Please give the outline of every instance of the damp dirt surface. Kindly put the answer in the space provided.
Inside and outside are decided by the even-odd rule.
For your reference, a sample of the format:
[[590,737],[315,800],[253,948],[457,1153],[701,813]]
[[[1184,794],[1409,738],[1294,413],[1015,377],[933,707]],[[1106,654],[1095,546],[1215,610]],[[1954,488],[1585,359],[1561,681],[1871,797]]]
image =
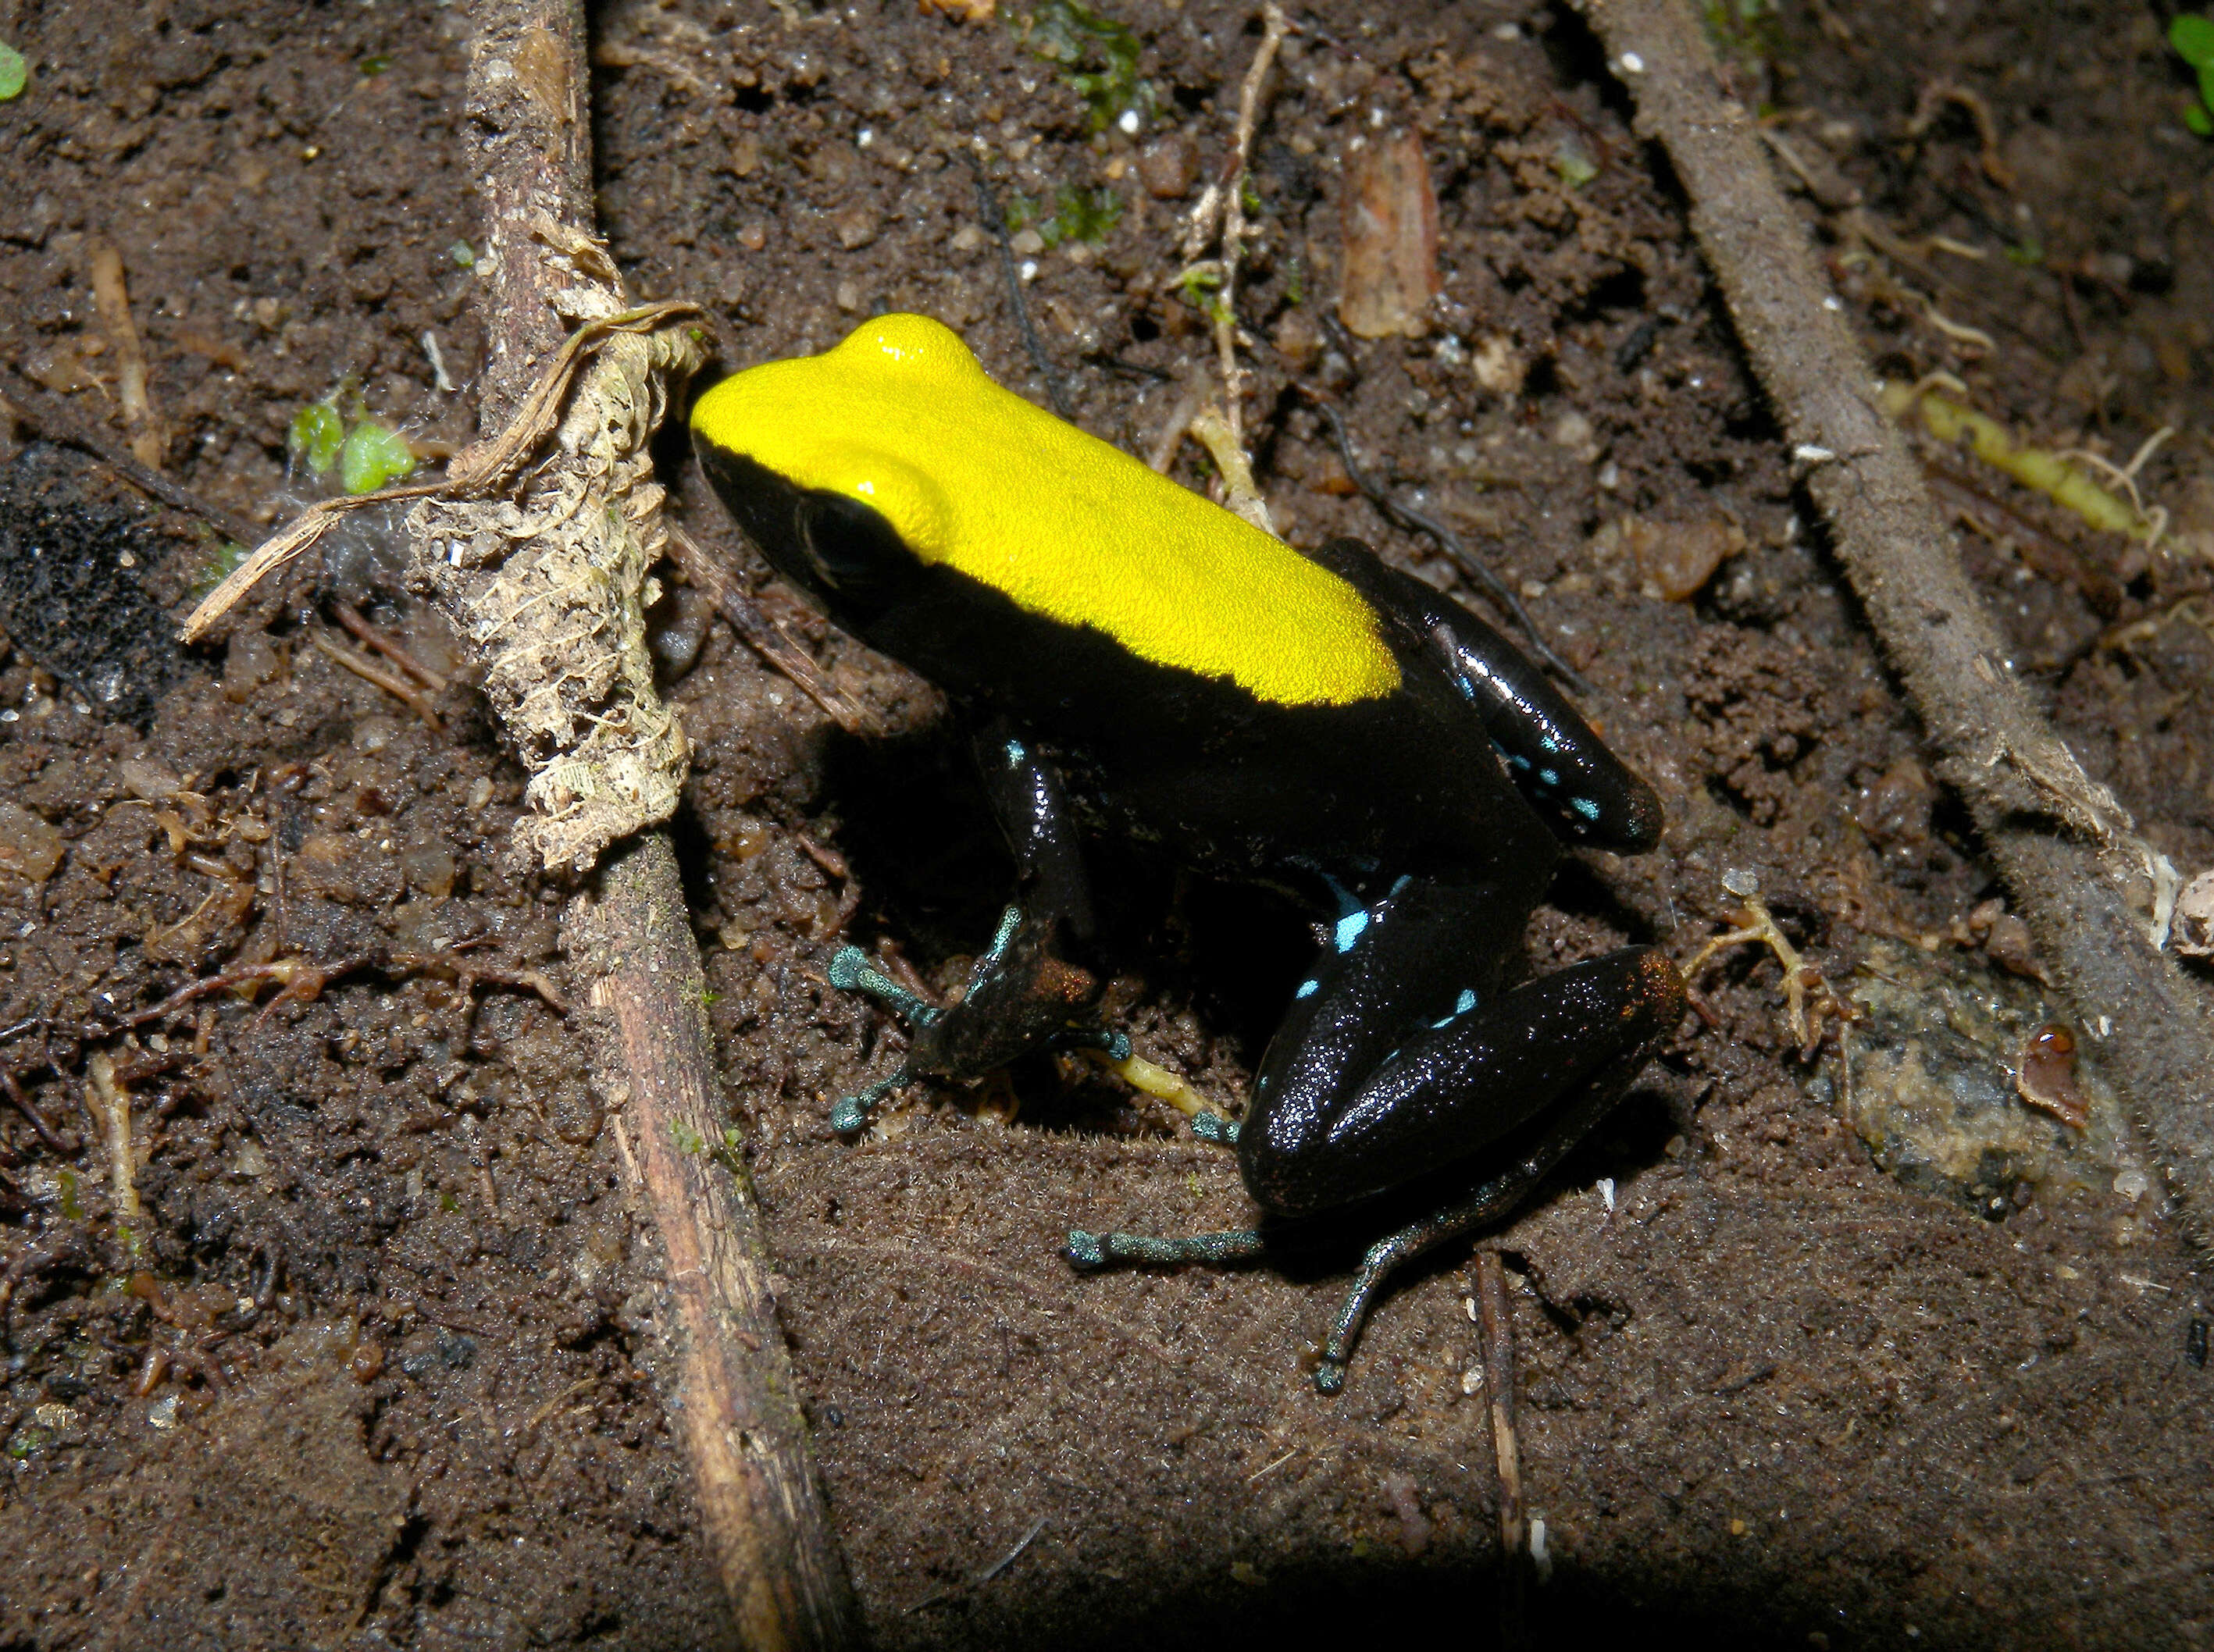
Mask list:
[[[1342,410],[1360,466],[1450,524],[1588,680],[1609,739],[1660,789],[1669,827],[1651,854],[1572,859],[1528,936],[1535,970],[1653,940],[1686,961],[1755,884],[1785,931],[1863,1017],[1802,1054],[1758,948],[1719,955],[1688,1019],[1618,1112],[1504,1228],[1524,1498],[1543,1560],[1519,1597],[1501,1564],[1470,1245],[1450,1247],[1382,1301],[1343,1391],[1318,1398],[1308,1372],[1361,1234],[1342,1253],[1221,1272],[1073,1274],[1070,1228],[1193,1231],[1250,1219],[1229,1156],[1116,1087],[1047,1062],[1000,1084],[916,1088],[858,1143],[834,1138],[829,1103],[890,1069],[902,1036],[875,1009],[829,990],[824,966],[842,938],[957,984],[1011,888],[957,724],[927,685],[841,636],[768,579],[670,440],[674,509],[894,734],[847,737],[678,590],[661,613],[671,692],[698,754],[678,827],[733,1118],[768,1212],[776,1289],[835,1523],[881,1646],[1298,1643],[1435,1618],[1483,1641],[1610,1640],[1694,1628],[1726,1643],[2189,1646],[2214,1636],[2208,1306],[2154,1158],[2123,1120],[2013,1106],[2012,1041],[2055,1020],[2095,1064],[2098,1009],[2045,989],[1826,553],[1691,241],[1666,167],[1636,141],[1591,39],[1569,13],[1514,1],[1303,12],[1256,149],[1239,315],[1251,338],[1257,476],[1288,538],[1367,538],[1390,560],[1480,605],[1438,546],[1387,524],[1349,481],[1313,399]],[[163,628],[222,556],[205,532],[0,418],[0,1646],[718,1647],[733,1643],[659,1378],[656,1253],[625,1150],[567,1021],[558,921],[571,892],[507,856],[523,787],[449,634],[407,594],[396,525],[370,523],[191,655]],[[2092,528],[1971,458],[1930,450],[1985,598],[2085,764],[2186,875],[2214,864],[2214,151],[2183,124],[2190,85],[2156,8],[1959,1],[1716,8],[1734,91],[1771,116],[1838,289],[1888,375],[1945,374],[2026,438],[2118,464],[2169,427],[2135,478],[2170,537],[2151,551]],[[1056,377],[1086,430],[1145,454],[1213,342],[1196,290],[1178,287],[1183,225],[1221,172],[1258,24],[1234,6],[1041,7],[1029,32],[905,3],[819,11],[679,1],[600,8],[593,20],[600,216],[640,296],[706,303],[724,369],[831,344],[884,308],[933,314],[1043,402]],[[285,453],[299,410],[323,397],[404,428],[427,454],[472,435],[478,357],[459,7],[21,3],[0,8],[28,90],[0,109],[0,348],[119,442],[129,349],[93,294],[113,248],[142,351],[162,468],[233,514],[280,519],[318,485]],[[1110,1006],[1141,1052],[1233,1110],[1312,941],[1270,899],[1094,844]],[[1363,152],[1413,137],[1436,197],[1438,291],[1396,337],[1355,338],[1335,322]],[[428,673],[412,708],[341,659],[343,603]],[[1918,1131],[1854,1076],[1911,1071]]]

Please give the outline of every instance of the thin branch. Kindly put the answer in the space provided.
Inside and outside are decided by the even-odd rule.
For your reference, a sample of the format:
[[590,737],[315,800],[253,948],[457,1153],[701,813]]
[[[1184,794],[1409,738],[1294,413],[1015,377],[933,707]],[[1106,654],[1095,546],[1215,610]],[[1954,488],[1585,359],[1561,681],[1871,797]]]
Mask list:
[[1283,12],[1272,0],[1263,7],[1263,36],[1242,83],[1229,187],[1223,202],[1220,246],[1220,286],[1214,329],[1224,389],[1225,413],[1233,442],[1244,447],[1243,405],[1246,375],[1237,357],[1238,326],[1236,316],[1237,281],[1248,230],[1244,205],[1249,179],[1251,152],[1259,122],[1267,78],[1290,27]]
[[443,724],[434,708],[420,690],[394,672],[388,672],[367,657],[342,646],[317,631],[309,635],[313,645],[333,661],[394,697],[415,711],[434,734],[443,734]]
[[831,683],[812,657],[752,602],[725,561],[674,521],[666,524],[671,557],[690,586],[708,596],[731,627],[772,667],[780,672],[850,735],[879,736],[884,732],[881,718]]
[[1523,1643],[1526,1532],[1518,1437],[1515,1422],[1516,1367],[1512,1309],[1500,1255],[1495,1250],[1483,1249],[1475,1258],[1477,1308],[1494,1464],[1501,1574],[1500,1603],[1501,1644],[1514,1648]]
[[2214,1021],[2205,991],[2185,978],[2162,952],[2179,879],[2112,794],[2089,777],[2014,674],[2004,643],[1962,569],[1951,538],[1898,430],[1877,407],[1875,375],[1772,174],[1747,111],[1722,91],[1719,72],[1691,9],[1679,0],[1577,0],[1636,104],[1639,132],[1663,144],[1690,203],[1690,220],[1846,574],[1941,759],[1937,771],[1967,802],[1991,858],[2104,1060],[2148,1127],[2195,1242],[2214,1242]]
[[980,216],[987,230],[994,239],[1010,305],[1033,365],[1044,384],[1054,411],[1062,419],[1073,422],[1073,408],[1063,381],[1047,354],[1031,315],[1004,212],[978,156],[963,152],[971,170]]

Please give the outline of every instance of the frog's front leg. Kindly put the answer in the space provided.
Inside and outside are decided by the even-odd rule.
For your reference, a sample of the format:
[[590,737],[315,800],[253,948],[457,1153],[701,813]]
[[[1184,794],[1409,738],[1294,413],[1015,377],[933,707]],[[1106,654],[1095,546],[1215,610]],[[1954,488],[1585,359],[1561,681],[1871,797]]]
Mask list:
[[896,1072],[836,1105],[830,1122],[841,1134],[861,1130],[884,1094],[921,1077],[970,1078],[990,1071],[1036,1048],[1094,1046],[1126,1056],[1122,1042],[1101,1029],[1090,1014],[1101,986],[1095,975],[1061,956],[1063,942],[1088,940],[1092,928],[1091,898],[1080,850],[1059,775],[1051,762],[1003,722],[980,731],[976,751],[988,799],[1015,854],[1020,881],[1021,902],[1006,909],[992,945],[976,962],[961,1000],[950,1006],[933,1005],[877,971],[859,948],[843,947],[830,960],[831,984],[878,997],[908,1021],[912,1036],[908,1055]]
[[[1421,1253],[1507,1214],[1615,1102],[1684,1012],[1683,985],[1673,965],[1654,948],[1627,948],[1499,994],[1500,962],[1520,940],[1523,904],[1488,886],[1404,881],[1380,901],[1345,912],[1319,969],[1300,987],[1291,1012],[1265,1054],[1237,1144],[1245,1187],[1270,1219],[1304,1219],[1466,1167],[1459,1188],[1436,1213],[1373,1244],[1325,1345],[1317,1387],[1335,1392],[1368,1307],[1388,1275]],[[1071,1234],[1069,1255],[1079,1266],[1245,1259],[1266,1244],[1258,1229],[1165,1241],[1122,1235]]]

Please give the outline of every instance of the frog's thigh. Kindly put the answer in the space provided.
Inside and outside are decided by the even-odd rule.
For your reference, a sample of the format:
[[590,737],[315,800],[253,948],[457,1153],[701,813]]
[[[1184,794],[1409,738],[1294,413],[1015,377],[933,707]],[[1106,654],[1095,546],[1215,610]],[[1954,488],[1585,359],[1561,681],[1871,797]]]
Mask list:
[[1685,1001],[1674,965],[1655,948],[1634,947],[1574,966],[1486,1001],[1470,991],[1460,1008],[1414,1030],[1373,1065],[1350,1076],[1309,1060],[1300,1045],[1272,1045],[1256,1088],[1256,1106],[1238,1137],[1241,1169],[1249,1191],[1264,1207],[1282,1216],[1310,1214],[1410,1182],[1501,1140],[1566,1098],[1599,1086],[1622,1089],[1680,1019]]

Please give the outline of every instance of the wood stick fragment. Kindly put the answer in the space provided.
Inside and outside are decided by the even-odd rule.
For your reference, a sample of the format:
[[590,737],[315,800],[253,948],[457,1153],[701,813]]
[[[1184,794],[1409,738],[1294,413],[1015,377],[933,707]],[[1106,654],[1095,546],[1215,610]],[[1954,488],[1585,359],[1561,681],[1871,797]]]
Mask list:
[[368,647],[382,655],[433,693],[443,692],[449,686],[448,679],[421,663],[394,638],[370,623],[351,603],[338,600],[331,604],[332,611],[342,626]]
[[1484,1248],[1475,1258],[1476,1297],[1495,1469],[1501,1574],[1501,1645],[1520,1643],[1523,1618],[1526,1535],[1518,1437],[1514,1415],[1516,1375],[1512,1308],[1499,1253]]
[[166,454],[167,434],[150,400],[145,358],[130,308],[127,288],[120,254],[112,244],[101,241],[93,245],[89,264],[95,304],[104,331],[117,355],[119,398],[131,448],[142,465],[158,471]]
[[2162,952],[2178,879],[2110,792],[2087,775],[2017,679],[2001,637],[1962,569],[1951,537],[1896,429],[1880,410],[1875,375],[1768,165],[1748,112],[1728,96],[1692,9],[1677,0],[1575,0],[1636,102],[1639,133],[1662,144],[1690,203],[1690,221],[1862,609],[1940,754],[1938,773],[1968,804],[1991,860],[2091,1036],[2090,1043],[2148,1129],[2195,1244],[2214,1249],[2214,1007]]
[[385,670],[369,659],[315,631],[309,639],[318,649],[343,668],[393,695],[413,710],[434,733],[443,733],[443,725],[435,710],[418,688],[394,674]]
[[141,1220],[142,1208],[136,1187],[131,1133],[131,1112],[129,1093],[118,1082],[113,1060],[105,1051],[95,1051],[88,1061],[87,1100],[101,1120],[111,1163],[111,1180],[114,1219],[120,1224],[136,1224]]

